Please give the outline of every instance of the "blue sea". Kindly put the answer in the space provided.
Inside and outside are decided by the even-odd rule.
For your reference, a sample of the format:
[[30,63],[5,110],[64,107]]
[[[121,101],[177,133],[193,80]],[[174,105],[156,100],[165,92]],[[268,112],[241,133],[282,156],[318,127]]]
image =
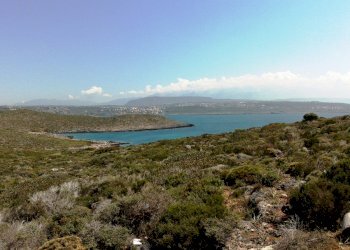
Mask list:
[[[302,120],[303,114],[246,114],[224,115],[167,115],[167,118],[195,125],[192,127],[180,128],[172,129],[125,132],[77,133],[66,134],[76,139],[92,140],[99,141],[107,141],[120,142],[134,145],[148,143],[160,140],[171,139],[196,136],[204,134],[216,134],[234,131],[236,129],[242,129],[256,127],[260,127],[272,123],[289,123]],[[343,114],[336,114],[322,113],[324,114],[317,114],[324,117],[333,117]]]

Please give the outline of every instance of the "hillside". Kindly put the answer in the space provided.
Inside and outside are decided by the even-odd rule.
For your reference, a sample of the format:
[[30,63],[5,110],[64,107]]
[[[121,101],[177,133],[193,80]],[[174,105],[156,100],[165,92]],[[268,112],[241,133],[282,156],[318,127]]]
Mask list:
[[[115,147],[95,149],[85,147],[86,142],[65,140],[26,132],[42,122],[41,128],[59,132],[63,127],[53,122],[37,121],[36,113],[19,111],[10,120],[8,113],[1,113],[0,136],[0,249],[21,248],[35,249],[47,242],[43,248],[56,244],[78,244],[93,249],[120,249],[129,246],[132,238],[140,238],[153,249],[259,249],[270,245],[272,249],[340,249],[347,235],[340,235],[340,221],[345,212],[349,211],[350,184],[350,117],[346,116],[329,119],[306,116],[304,121],[291,124],[276,124],[218,135],[205,135],[198,137],[173,140],[122,148]],[[24,119],[22,112],[29,115]]]
[[164,108],[164,113],[169,114],[255,114],[278,113],[303,113],[307,112],[326,113],[350,113],[350,104],[342,103],[311,102],[273,101],[242,100],[227,100],[220,102],[215,102],[196,104],[189,104],[169,105]]
[[187,125],[178,122],[169,120],[162,116],[152,115],[124,115],[106,118],[86,116],[73,116],[53,114],[49,113],[32,111],[23,109],[12,111],[0,111],[0,128],[10,128],[22,131],[41,132],[53,132],[57,133],[62,132],[78,132],[89,131],[93,132],[98,131],[118,131],[133,130],[154,129],[169,128],[181,126],[185,126]]

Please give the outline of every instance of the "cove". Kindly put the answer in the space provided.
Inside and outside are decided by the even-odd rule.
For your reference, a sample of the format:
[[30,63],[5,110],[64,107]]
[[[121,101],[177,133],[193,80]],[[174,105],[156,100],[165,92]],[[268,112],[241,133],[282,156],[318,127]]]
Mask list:
[[[99,141],[107,141],[123,143],[134,145],[148,143],[161,140],[197,136],[204,134],[216,134],[234,131],[236,129],[242,129],[254,127],[260,127],[272,123],[289,123],[299,121],[301,121],[304,114],[299,113],[291,114],[243,114],[221,115],[167,115],[166,117],[173,120],[181,121],[187,123],[194,124],[194,127],[188,127],[171,129],[151,130],[138,131],[118,132],[71,133],[64,135],[71,136],[75,139]],[[324,117],[332,117],[345,114],[324,113],[320,113],[317,115]]]

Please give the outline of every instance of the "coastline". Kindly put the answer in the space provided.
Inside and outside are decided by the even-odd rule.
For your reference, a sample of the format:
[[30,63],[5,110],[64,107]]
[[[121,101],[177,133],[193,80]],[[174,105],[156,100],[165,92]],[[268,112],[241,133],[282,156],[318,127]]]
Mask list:
[[179,124],[179,125],[167,127],[153,128],[134,129],[124,130],[100,130],[102,131],[94,130],[78,131],[74,132],[72,131],[68,132],[48,133],[42,133],[40,132],[35,134],[45,134],[51,136],[55,138],[69,140],[77,141],[81,141],[91,143],[91,145],[82,147],[83,148],[103,148],[117,146],[117,147],[125,145],[125,146],[130,145],[132,145],[130,143],[113,141],[101,141],[93,140],[81,139],[77,139],[72,136],[69,136],[69,134],[84,133],[108,133],[113,132],[117,133],[121,132],[131,132],[157,130],[163,130],[172,129],[183,128],[192,127],[195,125],[193,124]]
[[64,135],[64,134],[68,134],[87,133],[107,133],[114,132],[116,133],[121,132],[119,133],[126,132],[135,132],[140,131],[159,130],[173,129],[182,128],[192,127],[195,125],[193,124],[178,124],[180,125],[176,125],[167,127],[147,128],[134,129],[112,130],[114,129],[110,130],[86,130],[68,131],[56,132],[52,133],[52,134],[65,136]]

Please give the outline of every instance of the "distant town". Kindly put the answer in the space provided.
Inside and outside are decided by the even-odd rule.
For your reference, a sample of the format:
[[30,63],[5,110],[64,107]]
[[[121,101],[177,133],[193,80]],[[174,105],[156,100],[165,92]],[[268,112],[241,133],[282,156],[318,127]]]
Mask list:
[[271,101],[249,100],[223,99],[214,99],[206,97],[147,97],[133,100],[123,105],[91,105],[87,106],[69,105],[65,106],[61,105],[47,105],[48,102],[42,105],[26,105],[2,106],[0,109],[19,109],[23,108],[37,111],[50,112],[48,113],[71,115],[84,115],[102,117],[107,117],[128,114],[149,114],[158,115],[181,114],[257,114],[286,113],[303,113],[307,112],[340,114],[350,112],[350,104],[342,103],[335,103],[308,101]]

